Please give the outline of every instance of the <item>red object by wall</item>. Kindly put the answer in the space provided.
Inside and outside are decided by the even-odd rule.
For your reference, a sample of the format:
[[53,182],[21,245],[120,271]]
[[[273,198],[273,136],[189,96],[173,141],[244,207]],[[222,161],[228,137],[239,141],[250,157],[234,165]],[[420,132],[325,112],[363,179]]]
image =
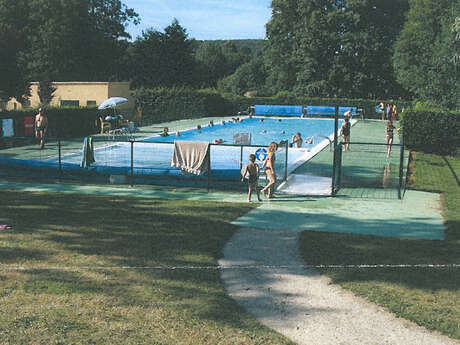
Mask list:
[[24,135],[27,136],[33,136],[34,134],[34,117],[24,117]]

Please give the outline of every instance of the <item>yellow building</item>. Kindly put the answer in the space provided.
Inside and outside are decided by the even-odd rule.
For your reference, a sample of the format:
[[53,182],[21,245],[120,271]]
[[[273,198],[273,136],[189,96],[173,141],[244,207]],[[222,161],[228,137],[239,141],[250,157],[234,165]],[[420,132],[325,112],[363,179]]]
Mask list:
[[[57,89],[53,94],[53,98],[50,104],[52,106],[79,106],[83,107],[88,106],[97,106],[109,97],[123,97],[128,99],[128,103],[119,106],[120,109],[131,110],[134,108],[134,99],[129,88],[129,82],[53,82],[52,85]],[[22,104],[13,98],[8,102],[2,102],[0,105],[0,110],[18,110],[27,107],[31,107],[35,108],[39,106],[40,102],[38,94],[38,82],[32,82],[30,86],[31,96]]]

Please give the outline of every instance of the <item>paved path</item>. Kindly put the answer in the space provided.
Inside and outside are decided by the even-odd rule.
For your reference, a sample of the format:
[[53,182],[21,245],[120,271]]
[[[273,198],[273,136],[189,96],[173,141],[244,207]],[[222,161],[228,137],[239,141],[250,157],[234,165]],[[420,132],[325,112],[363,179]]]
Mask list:
[[224,258],[219,262],[222,267],[222,278],[229,294],[234,299],[262,323],[302,345],[355,345],[373,345],[394,344],[421,345],[456,344],[460,343],[441,335],[435,334],[405,320],[399,319],[375,305],[355,296],[337,286],[329,284],[328,280],[305,268],[298,251],[298,231],[270,229],[266,230],[246,228],[241,228],[224,248]]

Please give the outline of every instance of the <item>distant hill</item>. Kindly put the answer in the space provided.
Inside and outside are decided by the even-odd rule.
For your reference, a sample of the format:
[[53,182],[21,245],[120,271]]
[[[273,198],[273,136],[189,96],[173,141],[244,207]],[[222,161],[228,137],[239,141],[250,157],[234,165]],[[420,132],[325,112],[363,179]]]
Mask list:
[[219,45],[223,45],[227,42],[230,42],[234,44],[238,50],[244,50],[249,49],[253,55],[259,56],[262,55],[263,46],[265,41],[266,40],[260,39],[236,39],[234,40],[197,40],[198,45],[199,44],[205,42],[211,42]]

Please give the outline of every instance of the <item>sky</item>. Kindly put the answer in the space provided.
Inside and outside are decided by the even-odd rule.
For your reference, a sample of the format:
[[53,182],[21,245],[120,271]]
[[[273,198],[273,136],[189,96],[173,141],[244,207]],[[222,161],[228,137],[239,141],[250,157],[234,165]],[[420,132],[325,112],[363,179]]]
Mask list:
[[185,28],[190,38],[199,40],[234,39],[260,39],[265,38],[265,24],[269,21],[271,14],[270,4],[272,0],[121,0],[127,7],[132,8],[139,14],[141,22],[138,26],[130,24],[127,29],[133,40],[145,30],[151,27],[155,30],[162,31],[176,18],[181,26]]

